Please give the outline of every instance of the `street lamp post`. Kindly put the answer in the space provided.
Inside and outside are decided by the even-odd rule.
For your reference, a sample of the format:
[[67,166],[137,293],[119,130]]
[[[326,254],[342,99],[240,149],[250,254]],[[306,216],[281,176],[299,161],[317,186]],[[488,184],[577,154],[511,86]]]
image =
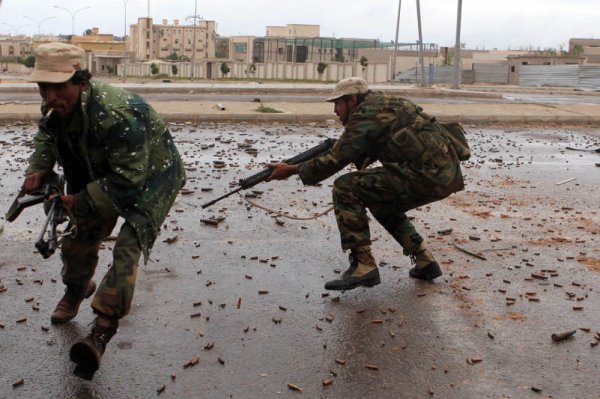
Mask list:
[[54,5],[54,8],[57,8],[65,11],[71,15],[72,21],[72,36],[76,35],[75,34],[74,23],[75,25],[75,17],[77,13],[83,10],[91,8],[90,6],[85,7],[72,11],[66,8],[60,6]]
[[38,36],[42,35],[41,34],[41,27],[42,23],[48,20],[56,18],[55,16],[48,17],[39,21],[29,16],[24,15],[23,17],[29,19],[33,21],[37,24],[38,28]]
[[2,22],[4,23],[1,24],[8,26],[15,31],[15,36],[18,35],[18,31],[22,28],[30,25],[28,24],[24,24],[17,27],[14,26],[14,25]]

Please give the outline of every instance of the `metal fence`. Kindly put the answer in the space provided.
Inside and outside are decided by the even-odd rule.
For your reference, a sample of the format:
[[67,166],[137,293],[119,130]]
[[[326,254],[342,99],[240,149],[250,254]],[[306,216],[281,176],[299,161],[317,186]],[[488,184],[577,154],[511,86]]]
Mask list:
[[578,81],[577,88],[582,90],[591,91],[596,91],[600,90],[600,66],[580,66],[578,73]]
[[474,75],[474,79],[475,83],[508,84],[508,64],[492,64],[474,63],[473,66]]
[[519,85],[539,87],[546,86],[571,87],[589,91],[600,91],[600,66],[592,65],[587,65],[583,66],[577,65],[534,66],[532,65],[525,65],[520,67],[519,80]]
[[578,81],[578,75],[579,65],[524,65],[520,67],[519,74],[519,86],[525,86],[538,87],[547,86],[570,87],[577,87]]

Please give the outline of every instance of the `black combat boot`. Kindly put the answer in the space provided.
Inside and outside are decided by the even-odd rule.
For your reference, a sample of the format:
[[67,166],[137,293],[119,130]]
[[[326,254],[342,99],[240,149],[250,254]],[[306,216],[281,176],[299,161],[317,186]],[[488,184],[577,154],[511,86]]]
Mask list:
[[429,281],[441,276],[442,274],[441,268],[431,253],[427,248],[424,242],[422,242],[416,251],[409,255],[412,263],[416,265],[409,270],[409,275],[410,277]]
[[86,298],[90,297],[94,292],[96,288],[96,284],[90,280],[85,286],[67,285],[64,295],[57,305],[51,316],[51,322],[55,324],[64,323],[68,322],[77,315],[81,302]]
[[348,290],[353,289],[359,286],[372,287],[380,283],[380,275],[369,247],[363,247],[352,250],[349,256],[350,267],[343,273],[341,279],[332,280],[325,284],[325,289],[330,290]]
[[118,320],[98,316],[95,321],[91,333],[85,338],[75,343],[70,350],[70,359],[77,364],[74,374],[79,377],[88,380],[92,380],[94,374],[99,368],[101,358],[105,350],[108,343],[117,331],[118,324]]

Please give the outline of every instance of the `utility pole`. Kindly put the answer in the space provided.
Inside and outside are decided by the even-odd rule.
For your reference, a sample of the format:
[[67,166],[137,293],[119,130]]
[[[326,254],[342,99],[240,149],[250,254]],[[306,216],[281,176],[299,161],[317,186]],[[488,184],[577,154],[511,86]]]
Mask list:
[[400,18],[401,4],[401,0],[399,0],[398,5],[397,23],[396,28],[395,41],[394,58],[392,68],[392,74],[391,78],[393,82],[395,79],[396,73],[396,69],[399,45],[398,44],[399,30]]
[[461,59],[460,55],[461,49],[461,42],[460,38],[461,34],[461,26],[462,4],[462,0],[458,0],[457,22],[456,29],[456,40],[454,54],[454,81],[452,89],[459,89],[460,82],[461,66]]
[[126,42],[127,30],[127,16],[126,7],[129,0],[122,0],[124,5],[124,27],[123,42]]
[[192,48],[191,69],[191,74],[190,76],[193,81],[194,77],[195,62],[196,48],[196,23],[198,18],[200,18],[197,14],[197,0],[194,0],[195,5],[194,8],[194,15],[187,18],[193,18],[193,39]]
[[428,86],[425,80],[425,71],[423,49],[423,41],[421,21],[420,6],[420,0],[416,0],[417,13],[418,23],[419,45],[419,60],[421,72],[421,78],[420,87],[426,87]]

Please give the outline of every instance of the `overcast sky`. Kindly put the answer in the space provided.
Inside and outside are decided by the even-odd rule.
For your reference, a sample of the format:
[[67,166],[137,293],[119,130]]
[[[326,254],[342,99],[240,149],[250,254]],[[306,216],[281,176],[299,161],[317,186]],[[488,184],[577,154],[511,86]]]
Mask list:
[[[264,36],[268,25],[305,24],[319,24],[321,36],[353,38],[370,38],[391,41],[395,36],[398,0],[223,0],[197,1],[197,16],[217,22],[217,33],[224,36],[237,35]],[[569,38],[600,38],[600,0],[463,0],[461,41],[470,49],[509,49],[568,46]],[[125,23],[123,2],[127,1],[127,25],[148,14],[148,0],[4,0],[0,0],[0,33],[39,33],[70,34],[72,30],[72,18],[70,13],[75,13],[75,32],[80,35],[86,28],[99,27],[101,32],[122,36]],[[447,46],[454,46],[456,29],[457,0],[420,0],[424,42]],[[150,16],[159,24],[165,17],[170,23],[175,19],[187,24],[186,18],[194,14],[194,0],[150,0]],[[401,8],[399,42],[416,42],[418,38],[416,1],[403,0]],[[53,6],[65,7],[69,12]]]

